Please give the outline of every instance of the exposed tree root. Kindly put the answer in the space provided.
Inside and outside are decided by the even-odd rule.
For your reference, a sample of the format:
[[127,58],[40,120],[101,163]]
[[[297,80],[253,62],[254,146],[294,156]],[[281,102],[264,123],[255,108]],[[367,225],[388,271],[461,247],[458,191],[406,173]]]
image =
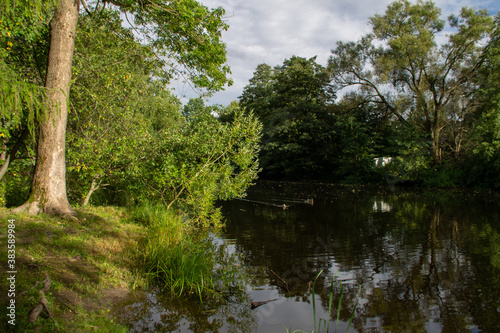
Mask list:
[[43,212],[47,214],[52,215],[61,216],[62,218],[69,219],[78,220],[76,212],[68,205],[47,205],[42,209],[39,201],[34,200],[32,201],[29,200],[20,206],[12,209],[11,210],[12,213],[26,213],[29,215],[37,215]]
[[29,215],[37,215],[42,212],[38,204],[38,202],[32,201],[34,202],[27,201],[22,205],[18,207],[11,209],[11,212],[18,214],[19,213],[26,213]]
[[[29,313],[28,318],[31,323],[35,322],[44,309],[47,313],[50,319],[57,325],[57,323],[54,318],[48,306],[47,300],[44,294],[49,291],[52,283],[47,273],[45,273],[45,278],[43,282],[43,287],[39,290],[40,298],[39,302]],[[41,282],[36,282],[35,286],[39,284]],[[59,331],[57,327],[55,328]]]
[[29,313],[29,314],[28,318],[31,323],[35,322],[38,317],[43,310],[44,308],[45,307],[41,304],[39,304],[33,308]]
[[23,296],[28,292],[37,287],[42,281],[37,281],[34,286],[33,286],[29,289],[22,292],[17,296],[17,298],[21,298]]

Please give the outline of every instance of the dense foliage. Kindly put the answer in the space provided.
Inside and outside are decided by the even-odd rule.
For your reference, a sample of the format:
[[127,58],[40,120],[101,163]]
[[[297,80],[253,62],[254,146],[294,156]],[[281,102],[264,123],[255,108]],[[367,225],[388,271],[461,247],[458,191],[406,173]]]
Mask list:
[[307,174],[323,174],[328,163],[328,145],[332,140],[331,120],[326,111],[325,107],[330,96],[327,96],[329,78],[325,68],[317,64],[314,58],[308,59],[296,57],[284,61],[283,66],[278,66],[273,69],[266,65],[260,65],[250,83],[246,88],[241,98],[242,107],[253,110],[264,125],[262,144],[261,164],[268,176],[292,178]]
[[[161,81],[158,76],[164,63],[158,60],[153,51],[135,40],[131,30],[121,27],[117,11],[103,11],[99,20],[86,16],[80,22],[75,58],[73,92],[70,98],[75,111],[69,122],[68,143],[68,168],[70,172],[70,194],[74,201],[83,203],[133,205],[146,201],[163,203],[167,208],[178,207],[189,213],[200,222],[219,221],[219,216],[214,208],[214,201],[244,195],[244,191],[256,177],[258,169],[256,158],[260,126],[253,116],[244,112],[240,108],[207,107],[201,99],[191,100],[183,109],[179,100],[171,94],[164,82],[168,81],[168,76]],[[98,57],[111,47],[114,52],[106,52],[107,57]],[[231,113],[231,119],[223,118],[224,113]],[[87,66],[92,58],[94,66]],[[91,42],[97,38],[99,43]],[[113,21],[114,27],[109,29]]]
[[[141,4],[134,1],[86,2],[79,15],[73,62],[66,151],[68,194],[71,204],[134,204],[150,199],[190,211],[201,220],[217,215],[213,208],[215,200],[241,196],[262,167],[262,177],[293,179],[318,179],[342,182],[388,181],[437,186],[462,185],[500,187],[500,142],[498,90],[499,62],[499,17],[490,16],[486,11],[466,8],[446,21],[441,18],[441,10],[431,1],[394,1],[384,13],[373,16],[369,22],[373,30],[358,41],[337,43],[326,66],[319,65],[315,58],[292,57],[276,67],[260,63],[237,103],[227,106],[205,106],[203,100],[195,99],[183,106],[167,87],[173,76],[182,76],[211,93],[228,84],[225,47],[220,38],[227,25],[222,21],[223,9],[209,9],[192,0],[171,2],[148,1]],[[52,1],[20,1],[14,6],[3,4],[0,26],[1,103],[2,203],[11,206],[21,204],[27,197],[36,160],[39,113],[42,109],[50,40],[49,25],[56,4]],[[373,163],[385,158],[383,165]]]
[[[219,222],[219,216],[214,207],[215,200],[240,196],[256,177],[258,170],[256,157],[261,126],[255,117],[237,107],[207,107],[201,99],[191,101],[183,108],[179,100],[169,91],[168,84],[172,77],[182,75],[188,78],[198,87],[205,87],[207,92],[219,90],[228,82],[224,45],[220,40],[220,31],[227,27],[220,19],[223,9],[210,10],[194,1],[181,1],[170,3],[170,13],[188,13],[196,8],[195,14],[184,17],[176,16],[175,21],[159,17],[157,11],[148,11],[133,2],[115,2],[110,6],[91,2],[79,14],[72,70],[72,83],[69,101],[70,111],[68,119],[66,156],[68,195],[73,206],[90,204],[133,205],[146,201],[162,203],[168,208],[179,208],[199,222]],[[40,90],[45,80],[50,37],[48,24],[53,10],[50,4],[42,1],[35,14],[19,10],[6,12],[2,23],[3,49],[2,64],[22,76],[4,77],[6,85],[17,79],[17,90],[26,87]],[[2,203],[10,206],[21,205],[28,196],[36,158],[37,131],[36,112],[44,106],[40,103],[33,106],[21,99],[19,113],[2,113],[3,156],[7,161],[2,164]],[[16,98],[10,90],[2,89],[3,104],[21,97],[36,102],[40,99],[25,88]],[[177,31],[182,21],[195,31],[185,31],[189,39],[169,40],[183,32]],[[125,28],[122,11],[132,12],[136,25]],[[38,20],[37,24],[20,28],[16,21]],[[138,39],[137,30],[141,29],[144,38]],[[185,113],[191,105],[197,105],[191,112]],[[14,47],[10,40],[18,42]]]
[[[391,3],[384,14],[378,14],[369,19],[373,31],[355,42],[338,42],[330,57],[326,68],[316,63],[314,58],[308,60],[294,56],[275,68],[261,63],[240,97],[241,105],[254,111],[264,125],[261,158],[264,177],[295,179],[311,178],[350,182],[359,182],[387,180],[392,184],[401,182],[434,186],[474,185],[498,188],[498,83],[498,29],[499,17],[490,16],[487,11],[464,7],[459,14],[450,16],[447,22],[441,18],[441,10],[431,1],[418,1],[414,3],[404,0]],[[442,41],[445,30],[447,40],[439,43],[438,38]]]
[[[65,141],[70,138],[75,156],[70,171],[92,168],[93,175],[87,175],[83,179],[90,187],[84,200],[86,204],[94,190],[103,184],[105,173],[111,170],[123,172],[125,165],[133,164],[126,149],[134,150],[133,145],[145,143],[140,140],[121,143],[117,136],[123,136],[123,126],[115,122],[118,116],[129,117],[122,123],[135,122],[131,127],[142,127],[142,136],[148,130],[138,113],[157,112],[146,107],[137,112],[138,105],[155,104],[157,95],[161,95],[172,78],[183,77],[208,95],[230,83],[225,47],[220,34],[229,27],[223,20],[224,10],[220,8],[211,9],[194,0],[168,1],[161,0],[139,1],[104,1],[38,0],[34,1],[5,1],[0,8],[0,69],[0,87],[2,158],[5,162],[0,169],[0,179],[4,176],[26,138],[28,129],[36,144],[36,161],[29,198],[17,211],[26,211],[31,214],[42,212],[69,216],[75,214],[67,200]],[[101,140],[109,143],[109,152],[94,157],[112,160],[114,164],[91,161],[89,152],[98,152],[91,140]],[[77,120],[70,123],[75,135],[66,135],[70,107],[76,110]],[[108,131],[103,131],[102,124],[118,125]]]

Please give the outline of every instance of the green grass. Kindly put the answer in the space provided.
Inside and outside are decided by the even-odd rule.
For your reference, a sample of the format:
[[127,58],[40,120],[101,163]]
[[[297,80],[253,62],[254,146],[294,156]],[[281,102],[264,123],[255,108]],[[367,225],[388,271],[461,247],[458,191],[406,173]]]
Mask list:
[[[4,208],[0,208],[0,266],[3,272],[7,272],[8,219],[16,219],[16,294],[27,290],[25,295],[16,300],[16,327],[9,326],[6,320],[0,321],[0,332],[55,332],[126,332],[127,328],[114,321],[113,313],[121,310],[120,304],[136,289],[145,289],[153,284],[161,290],[184,296],[197,296],[202,300],[242,289],[241,280],[236,273],[235,259],[221,248],[216,248],[207,237],[207,232],[181,215],[154,205],[146,205],[132,211],[124,208],[110,207],[92,207],[77,209],[78,219],[63,219],[42,214],[36,216],[14,215]],[[47,273],[53,285],[45,295],[55,322],[46,315],[40,315],[34,323],[28,322],[28,314],[39,302],[42,285],[36,283],[44,280]],[[7,305],[10,300],[6,292],[0,292],[0,316],[7,319]],[[3,273],[0,282],[0,291],[8,290],[8,282]]]
[[215,255],[213,247],[208,241],[201,240],[191,223],[180,216],[165,210],[164,206],[156,206],[146,205],[136,210],[136,216],[148,226],[147,236],[141,243],[144,263],[143,268],[149,281],[177,295],[186,294],[194,294],[201,298],[214,292],[217,280],[214,270],[215,262]]
[[[215,246],[205,237],[206,233],[182,215],[167,211],[161,206],[147,204],[132,211],[124,208],[110,207],[90,207],[78,210],[78,220],[63,219],[42,214],[37,216],[13,215],[6,209],[0,208],[0,257],[3,271],[7,271],[8,218],[16,219],[16,268],[18,272],[16,282],[17,293],[27,291],[26,295],[17,300],[15,331],[60,332],[126,332],[126,327],[115,322],[113,316],[114,307],[127,297],[130,291],[146,288],[152,284],[177,295],[195,295],[202,299],[219,293],[230,279],[230,259],[217,256]],[[46,316],[39,316],[35,323],[28,323],[28,312],[38,304],[41,285],[36,283],[44,279],[45,273],[49,275],[52,285],[46,297],[55,322]],[[2,292],[0,296],[0,316],[6,318],[7,293]],[[13,330],[4,319],[0,324],[0,332]],[[7,279],[0,279],[0,290],[7,290]]]
[[[21,214],[13,215],[6,209],[0,209],[0,256],[3,272],[7,271],[7,229],[8,219],[15,219],[16,231],[16,297],[16,326],[12,327],[4,320],[0,321],[0,331],[53,332],[57,330],[64,332],[126,332],[126,327],[116,323],[111,314],[114,304],[125,298],[132,289],[146,285],[146,280],[141,276],[138,264],[138,241],[146,234],[146,228],[127,219],[128,213],[125,209],[112,207],[92,208],[78,209],[78,220],[63,219],[42,214],[35,217]],[[55,321],[41,314],[33,324],[27,320],[29,311],[39,303],[41,285],[36,283],[44,279],[46,273],[52,281],[51,289],[45,295]],[[5,305],[10,299],[3,291],[0,296],[0,316],[6,318]],[[6,290],[6,279],[2,278],[0,282],[0,290]],[[18,294],[25,291],[24,296]]]

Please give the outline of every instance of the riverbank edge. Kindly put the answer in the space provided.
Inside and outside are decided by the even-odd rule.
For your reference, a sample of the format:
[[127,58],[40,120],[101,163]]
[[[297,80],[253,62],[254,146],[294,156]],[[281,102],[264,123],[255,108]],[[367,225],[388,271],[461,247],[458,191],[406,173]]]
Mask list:
[[[140,250],[138,244],[146,234],[148,228],[136,222],[127,209],[116,207],[89,207],[77,210],[79,220],[65,219],[43,215],[33,216],[12,214],[8,209],[0,208],[0,250],[2,273],[0,284],[1,317],[0,331],[67,332],[126,332],[127,328],[114,322],[111,314],[114,306],[128,296],[130,292],[145,287],[147,283],[139,267]],[[48,311],[44,308],[33,324],[28,319],[30,313],[40,302],[43,296],[46,300]],[[50,286],[42,294],[43,284],[50,280]],[[7,308],[11,303],[15,305],[14,311]]]

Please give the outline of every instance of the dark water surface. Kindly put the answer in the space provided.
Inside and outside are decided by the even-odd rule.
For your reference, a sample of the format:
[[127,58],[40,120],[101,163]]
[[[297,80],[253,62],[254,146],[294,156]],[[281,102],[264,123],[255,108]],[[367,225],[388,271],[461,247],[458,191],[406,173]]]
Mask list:
[[[354,315],[349,332],[500,332],[500,209],[498,194],[451,191],[427,191],[392,189],[373,189],[335,185],[259,182],[244,200],[235,200],[223,204],[223,211],[227,220],[225,232],[213,241],[225,245],[230,252],[240,255],[239,265],[247,279],[246,289],[218,300],[207,301],[202,304],[192,301],[173,299],[154,292],[144,293],[125,305],[121,321],[129,324],[135,331],[170,332],[286,332],[300,329],[310,332],[314,329],[313,303],[315,303],[316,323],[329,321],[330,331],[346,332],[349,320]],[[328,321],[329,291],[333,285],[332,315]],[[312,280],[323,270],[315,284],[316,295],[312,294]],[[342,286],[343,291],[338,322],[337,311]]]

